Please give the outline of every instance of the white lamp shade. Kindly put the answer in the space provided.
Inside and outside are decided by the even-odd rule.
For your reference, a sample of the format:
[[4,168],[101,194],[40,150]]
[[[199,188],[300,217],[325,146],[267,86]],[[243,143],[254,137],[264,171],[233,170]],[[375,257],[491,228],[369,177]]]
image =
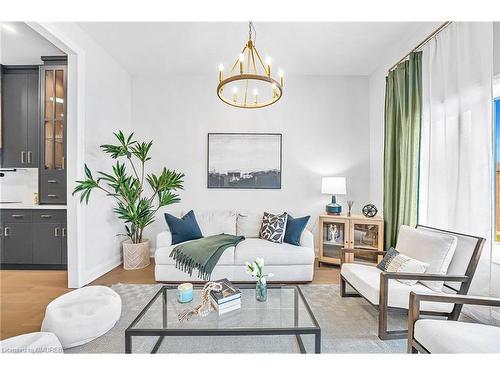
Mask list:
[[321,192],[324,194],[346,194],[346,181],[345,177],[323,177],[322,180],[322,187]]

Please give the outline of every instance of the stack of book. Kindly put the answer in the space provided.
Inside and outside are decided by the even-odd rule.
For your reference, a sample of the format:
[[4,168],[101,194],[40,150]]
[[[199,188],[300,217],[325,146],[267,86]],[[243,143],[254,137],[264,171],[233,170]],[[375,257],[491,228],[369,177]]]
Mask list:
[[210,292],[210,296],[211,302],[217,312],[221,315],[241,308],[241,291],[236,287],[227,279],[224,279],[215,281],[222,284],[222,290],[217,292],[213,291]]

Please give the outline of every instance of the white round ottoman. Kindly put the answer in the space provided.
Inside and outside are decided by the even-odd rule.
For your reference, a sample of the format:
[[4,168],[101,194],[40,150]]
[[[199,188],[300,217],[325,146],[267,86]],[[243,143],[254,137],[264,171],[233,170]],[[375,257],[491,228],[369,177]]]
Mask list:
[[61,343],[63,348],[70,348],[84,344],[104,334],[114,326],[121,314],[121,299],[119,295],[110,288],[102,286],[88,286],[67,293],[55,299],[47,306],[45,316],[42,324],[41,331],[54,333],[58,338]]
[[34,332],[13,337],[0,341],[0,353],[10,353],[14,354],[18,353],[41,354],[63,353],[63,349],[60,342],[54,333],[47,332]]

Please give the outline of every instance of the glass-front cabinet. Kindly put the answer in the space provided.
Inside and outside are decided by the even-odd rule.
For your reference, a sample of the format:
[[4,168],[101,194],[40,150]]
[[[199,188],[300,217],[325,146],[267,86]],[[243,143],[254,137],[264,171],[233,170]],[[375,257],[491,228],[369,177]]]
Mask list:
[[66,147],[66,106],[67,96],[66,89],[67,73],[67,68],[65,60],[50,59],[40,68],[41,100],[41,116],[42,128],[40,178],[40,203],[45,204],[66,203],[66,175],[65,171]]
[[[341,248],[348,248],[379,251],[383,251],[383,219],[378,216],[372,218],[368,218],[361,215],[354,215],[350,216],[340,215],[324,215],[319,216],[320,239],[319,242],[319,263],[340,264]],[[355,255],[354,260],[363,262],[374,263],[378,262],[382,258],[376,254],[367,253],[362,255]],[[353,260],[351,255],[348,260]]]

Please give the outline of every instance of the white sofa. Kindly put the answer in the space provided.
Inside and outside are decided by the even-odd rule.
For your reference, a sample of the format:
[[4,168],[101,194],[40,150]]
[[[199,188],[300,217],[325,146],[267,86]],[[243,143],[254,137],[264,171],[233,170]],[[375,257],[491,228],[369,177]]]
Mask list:
[[[235,247],[231,247],[225,250],[212,273],[211,280],[226,278],[234,282],[242,282],[255,281],[252,277],[245,272],[245,261],[253,261],[258,256],[265,260],[265,273],[274,273],[274,277],[269,281],[276,282],[310,282],[313,278],[315,253],[313,235],[306,227],[303,232],[300,239],[300,247],[286,243],[278,244],[258,238],[259,231],[263,213],[250,213],[230,211],[195,211],[196,219],[204,236],[223,233],[245,236],[245,240],[241,242]],[[175,267],[175,262],[170,256],[171,251],[176,245],[171,245],[171,234],[166,223],[166,230],[159,233],[156,240],[155,263],[155,277],[156,281],[166,282],[203,281],[197,277],[196,270],[191,276]]]

